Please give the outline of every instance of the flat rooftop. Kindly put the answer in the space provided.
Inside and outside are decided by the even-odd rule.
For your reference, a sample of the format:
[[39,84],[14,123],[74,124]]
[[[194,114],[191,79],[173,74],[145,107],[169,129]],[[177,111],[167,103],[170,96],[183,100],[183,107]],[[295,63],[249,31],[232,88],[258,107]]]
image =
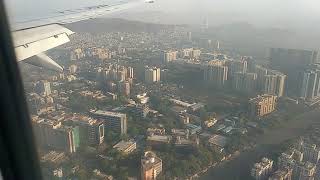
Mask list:
[[123,141],[121,141],[112,147],[120,151],[124,151],[131,146],[137,143],[133,140],[125,141],[121,140]]
[[171,137],[172,136],[166,136],[156,135],[152,135],[154,136],[149,136],[148,135],[147,140],[152,141],[166,142],[170,141]]
[[227,137],[226,137],[219,135],[214,135],[209,139],[209,143],[212,143],[210,144],[216,145],[220,147],[224,147],[226,145],[227,141]]
[[98,110],[96,111],[89,111],[92,113],[96,115],[106,116],[119,117],[119,118],[126,117],[126,116],[127,115],[122,113],[109,111]]

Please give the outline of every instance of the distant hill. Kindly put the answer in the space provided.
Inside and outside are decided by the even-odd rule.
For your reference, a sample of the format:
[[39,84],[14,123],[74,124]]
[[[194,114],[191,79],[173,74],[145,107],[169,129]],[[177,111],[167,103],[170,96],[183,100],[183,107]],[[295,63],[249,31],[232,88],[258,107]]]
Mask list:
[[155,24],[136,21],[132,21],[128,20],[114,18],[110,19],[104,18],[98,18],[100,19],[95,19],[91,20],[83,21],[78,22],[67,25],[67,27],[76,32],[102,33],[103,32],[157,32],[165,28],[174,28],[174,25]]

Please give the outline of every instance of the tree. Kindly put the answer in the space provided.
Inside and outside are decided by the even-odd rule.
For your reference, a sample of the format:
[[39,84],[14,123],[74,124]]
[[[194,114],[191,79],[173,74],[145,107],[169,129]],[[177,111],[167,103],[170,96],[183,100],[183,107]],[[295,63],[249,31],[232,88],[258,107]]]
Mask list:
[[201,108],[200,111],[200,118],[202,121],[206,121],[208,119],[208,115],[207,111],[203,108]]

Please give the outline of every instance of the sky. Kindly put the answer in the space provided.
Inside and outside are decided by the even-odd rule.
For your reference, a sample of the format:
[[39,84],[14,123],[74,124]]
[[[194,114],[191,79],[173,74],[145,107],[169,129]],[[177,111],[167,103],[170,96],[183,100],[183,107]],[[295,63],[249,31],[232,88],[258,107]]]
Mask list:
[[[207,16],[211,25],[213,24],[230,23],[239,21],[249,23],[260,26],[289,27],[294,27],[298,28],[302,26],[308,27],[316,24],[320,24],[320,0],[156,0],[155,4],[145,4],[137,8],[131,9],[121,14],[116,14],[112,17],[129,17],[134,18],[133,14],[141,14],[135,18],[143,20],[165,23],[167,21],[172,21],[168,23],[196,24]],[[6,1],[10,17],[20,18],[29,17],[40,17],[50,13],[65,9],[76,8],[100,4],[111,3],[119,0],[4,0]],[[147,17],[149,12],[157,12],[159,16]]]

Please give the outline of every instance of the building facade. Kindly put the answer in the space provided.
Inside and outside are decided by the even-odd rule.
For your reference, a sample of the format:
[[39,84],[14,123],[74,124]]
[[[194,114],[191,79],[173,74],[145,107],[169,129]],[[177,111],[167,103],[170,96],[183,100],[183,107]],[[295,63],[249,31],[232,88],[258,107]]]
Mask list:
[[150,151],[146,151],[148,152],[145,152],[143,157],[141,159],[141,179],[144,180],[155,180],[157,177],[162,171],[162,160],[158,157],[157,157],[155,153]]
[[218,87],[221,87],[225,85],[228,79],[228,68],[227,66],[219,65],[212,65],[214,66],[208,65],[210,66],[205,67],[204,72],[204,80],[211,84],[212,84]]
[[39,147],[51,148],[55,150],[60,150],[69,153],[75,153],[79,147],[80,146],[79,127],[63,126],[61,122],[52,121],[52,120],[37,119],[33,119],[32,123],[34,128],[35,135]]
[[127,118],[126,114],[116,112],[97,110],[98,111],[92,110],[94,111],[90,111],[93,117],[104,122],[105,130],[105,131],[110,130],[112,130],[120,134],[127,134]]
[[153,68],[146,67],[145,70],[145,82],[148,83],[152,83],[159,82],[161,79],[161,72],[160,68],[153,67]]
[[273,169],[273,161],[267,158],[262,158],[262,161],[258,163],[255,163],[253,168],[251,170],[251,175],[254,179],[259,180],[263,180],[267,178],[271,173]]
[[249,116],[252,118],[257,118],[262,117],[268,114],[269,114],[275,110],[276,106],[277,97],[276,96],[264,94],[255,98],[250,99],[249,102]]

